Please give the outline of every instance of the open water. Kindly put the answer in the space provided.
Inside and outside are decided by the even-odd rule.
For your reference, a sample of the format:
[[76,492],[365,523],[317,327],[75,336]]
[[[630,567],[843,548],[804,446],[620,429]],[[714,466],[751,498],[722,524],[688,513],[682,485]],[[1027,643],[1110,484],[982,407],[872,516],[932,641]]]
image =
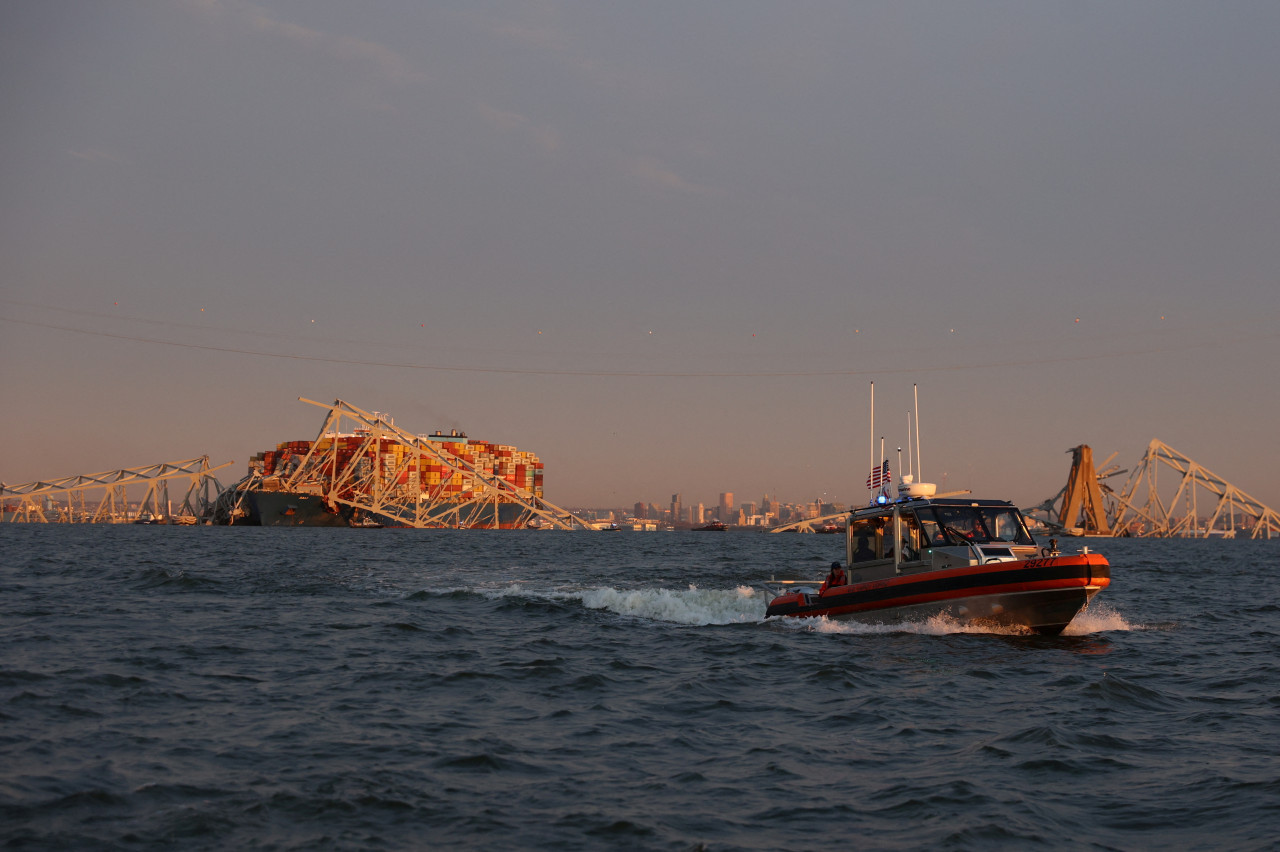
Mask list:
[[945,622],[869,627],[814,620],[762,620],[769,577],[820,577],[843,544],[840,536],[691,533],[586,533],[4,525],[0,529],[0,844],[18,849],[827,849],[1276,849],[1280,843],[1280,541],[1094,540],[1113,565],[1113,584],[1060,638],[970,632]]

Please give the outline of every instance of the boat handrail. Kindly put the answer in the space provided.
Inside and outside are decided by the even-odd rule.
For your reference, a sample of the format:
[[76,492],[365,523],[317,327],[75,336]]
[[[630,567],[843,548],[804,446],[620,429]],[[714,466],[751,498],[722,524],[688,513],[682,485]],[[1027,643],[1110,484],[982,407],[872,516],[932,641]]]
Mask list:
[[958,539],[972,551],[979,565],[984,563],[987,555],[978,547],[976,542],[967,538],[962,532],[952,527],[943,525],[943,529],[951,536]]

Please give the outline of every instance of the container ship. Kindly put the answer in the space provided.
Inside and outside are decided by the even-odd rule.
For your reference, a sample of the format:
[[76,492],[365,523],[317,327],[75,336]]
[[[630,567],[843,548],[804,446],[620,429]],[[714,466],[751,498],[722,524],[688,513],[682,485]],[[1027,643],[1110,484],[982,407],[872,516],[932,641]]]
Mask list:
[[[330,407],[330,414],[316,439],[283,442],[250,458],[248,475],[221,495],[215,517],[221,523],[266,526],[389,526],[498,529],[529,528],[580,528],[586,523],[545,501],[543,494],[544,465],[536,454],[512,446],[474,439],[459,431],[412,434],[396,427],[390,415],[363,411],[339,400]],[[342,430],[343,419],[355,420],[354,428]]]

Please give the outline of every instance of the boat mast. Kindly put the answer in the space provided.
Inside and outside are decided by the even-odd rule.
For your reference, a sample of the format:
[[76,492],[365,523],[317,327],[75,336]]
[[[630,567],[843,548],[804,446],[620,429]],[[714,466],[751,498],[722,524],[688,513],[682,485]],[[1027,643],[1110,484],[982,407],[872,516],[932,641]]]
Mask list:
[[900,470],[900,478],[903,473],[911,473],[914,477],[914,468],[912,464],[912,414],[910,411],[907,413],[908,463],[907,469]]
[[[885,451],[884,447],[885,443],[885,439],[883,435],[880,440],[880,463],[878,469],[879,471],[883,472],[885,459]],[[880,487],[884,488],[883,481]]]
[[870,419],[869,442],[869,469],[874,468],[876,464],[874,440],[874,381],[872,381],[870,388]]
[[921,460],[921,452],[919,438],[918,394],[918,388],[916,383],[913,383],[913,405],[915,412],[915,440],[916,444],[915,461],[915,481],[919,482],[923,482],[923,476]]

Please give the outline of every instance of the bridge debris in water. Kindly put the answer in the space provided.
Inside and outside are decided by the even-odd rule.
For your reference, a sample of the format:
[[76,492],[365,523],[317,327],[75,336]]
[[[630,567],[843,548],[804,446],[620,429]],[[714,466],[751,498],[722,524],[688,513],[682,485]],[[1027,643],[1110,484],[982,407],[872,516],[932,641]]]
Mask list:
[[[0,484],[1,518],[7,522],[43,523],[151,523],[194,524],[209,519],[217,495],[223,490],[213,473],[234,464],[230,461],[216,467],[209,467],[209,456],[196,458],[11,486]],[[175,511],[170,498],[170,482],[186,483],[187,487]],[[135,509],[128,498],[128,490],[146,488]]]
[[[1127,471],[1107,466],[1114,454],[1104,462],[1101,472],[1094,467],[1091,447],[1083,444],[1068,451],[1074,456],[1067,484],[1056,495],[1024,513],[1053,532],[1061,535],[1159,537],[1233,537],[1245,532],[1252,538],[1268,538],[1280,533],[1280,514],[1158,439],[1151,440],[1141,461],[1118,491],[1104,481]],[[1158,472],[1163,468],[1176,472],[1176,483],[1159,481]]]

